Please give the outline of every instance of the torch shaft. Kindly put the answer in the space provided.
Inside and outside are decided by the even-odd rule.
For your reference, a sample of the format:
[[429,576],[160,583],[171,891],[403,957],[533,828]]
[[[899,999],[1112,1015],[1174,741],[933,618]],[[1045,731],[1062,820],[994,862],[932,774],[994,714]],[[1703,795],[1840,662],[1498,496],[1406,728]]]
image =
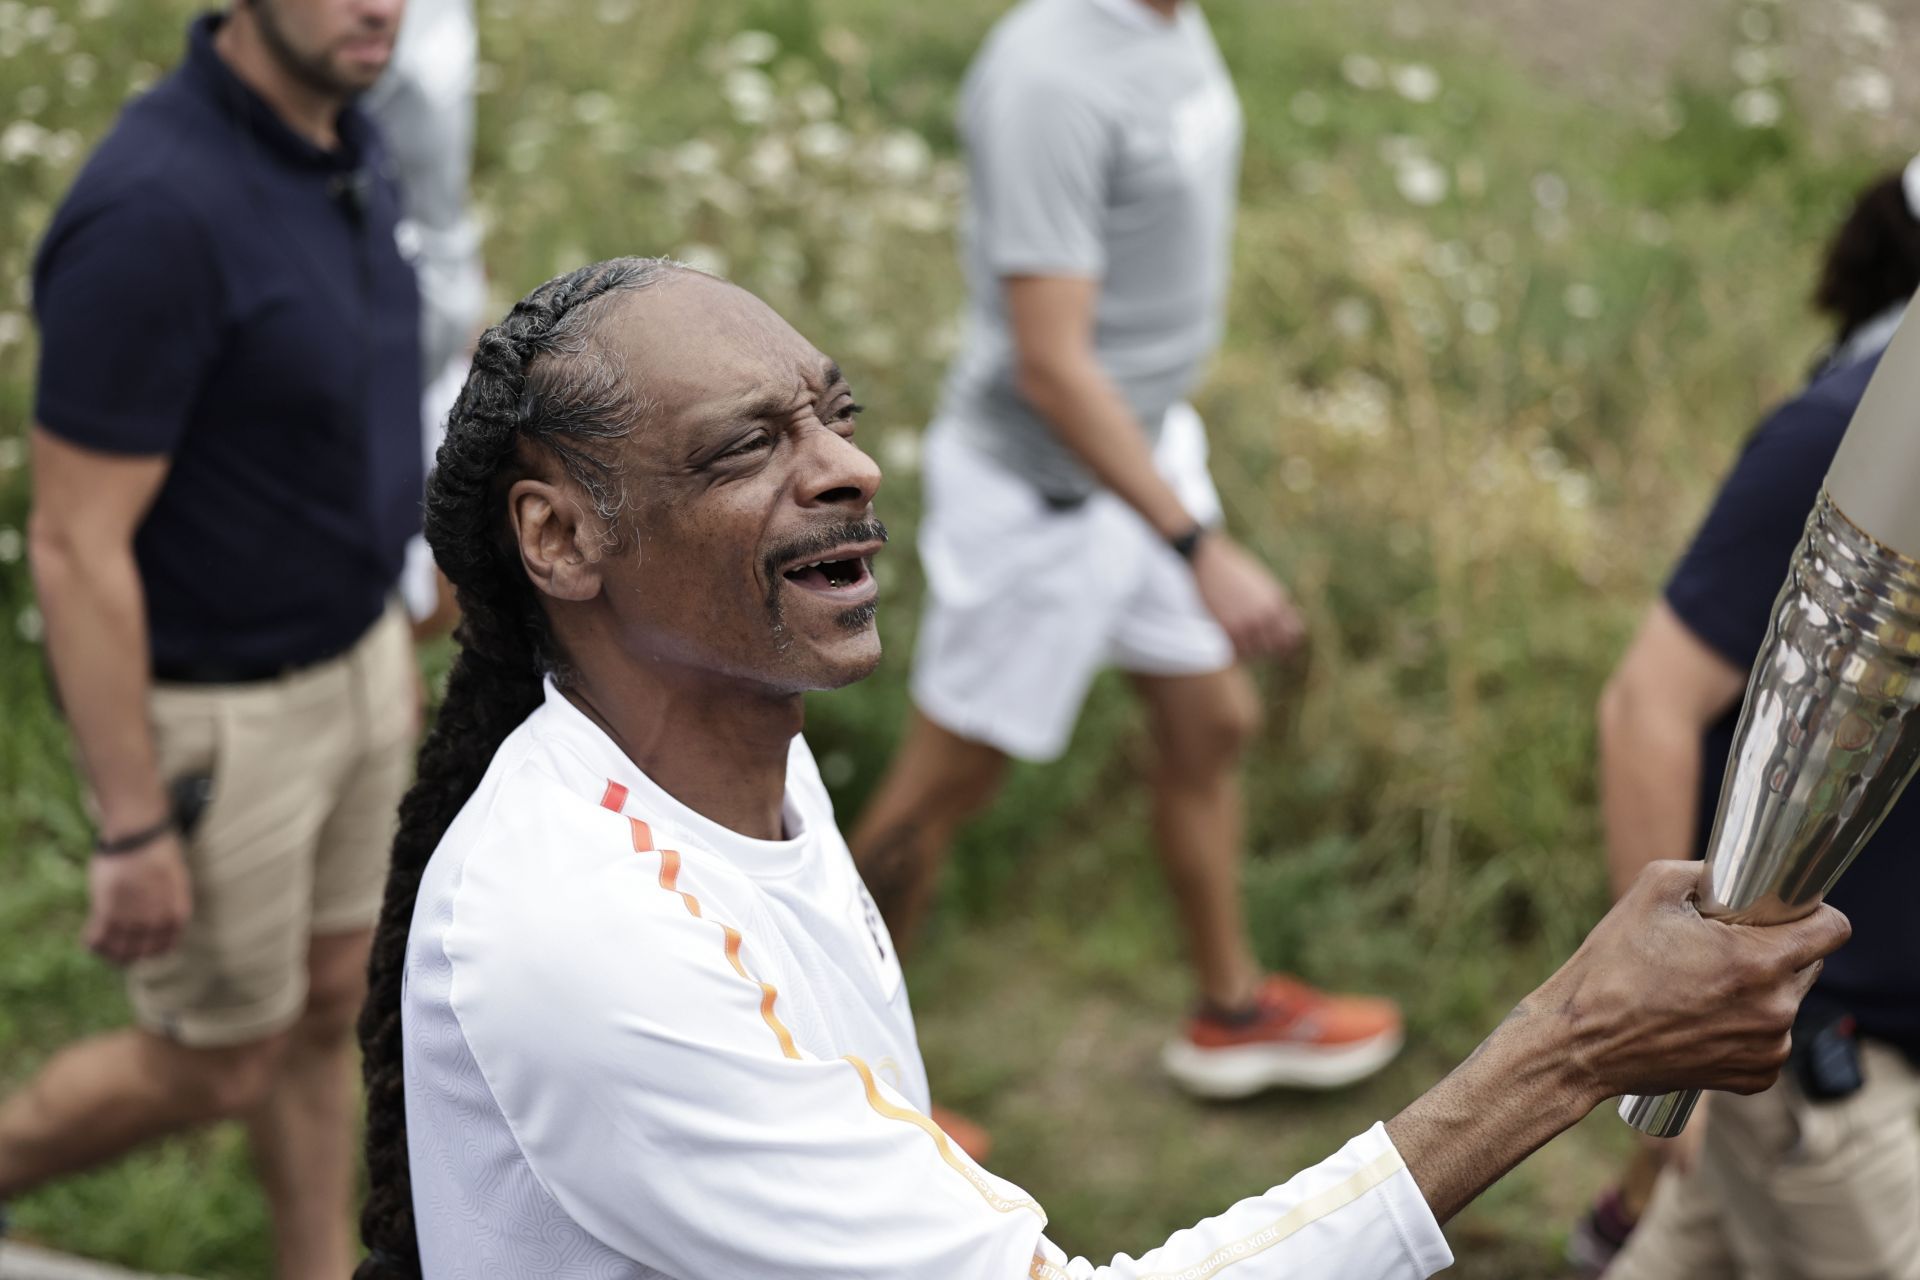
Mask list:
[[[1707,856],[1700,911],[1735,923],[1772,924],[1804,916],[1816,908],[1878,825],[1920,765],[1920,562],[1874,541],[1822,492],[1775,605],[1768,640],[1754,669],[1729,757]],[[1623,1097],[1619,1111],[1630,1125],[1656,1136],[1672,1136],[1682,1130],[1699,1094],[1688,1090],[1660,1097]]]

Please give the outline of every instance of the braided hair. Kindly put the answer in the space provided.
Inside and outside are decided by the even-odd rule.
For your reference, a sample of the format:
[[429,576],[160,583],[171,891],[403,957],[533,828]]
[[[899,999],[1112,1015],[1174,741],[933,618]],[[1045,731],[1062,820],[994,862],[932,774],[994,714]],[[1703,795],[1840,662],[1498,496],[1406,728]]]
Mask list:
[[451,822],[477,787],[502,741],[541,703],[544,676],[565,684],[568,672],[512,539],[502,498],[519,473],[522,444],[549,452],[585,491],[603,519],[616,528],[623,497],[610,443],[627,436],[645,409],[619,366],[596,339],[608,296],[648,286],[686,268],[662,259],[622,258],[583,268],[541,284],[480,338],[468,379],[454,407],[427,491],[424,529],[436,560],[455,589],[462,618],[455,635],[459,645],[436,721],[420,748],[416,779],[402,802],[381,917],[371,950],[368,997],[359,1022],[367,1096],[366,1152],[370,1187],[360,1226],[371,1255],[356,1269],[355,1280],[412,1280],[422,1275],[412,1204],[405,1119],[401,997],[409,928],[424,868]]

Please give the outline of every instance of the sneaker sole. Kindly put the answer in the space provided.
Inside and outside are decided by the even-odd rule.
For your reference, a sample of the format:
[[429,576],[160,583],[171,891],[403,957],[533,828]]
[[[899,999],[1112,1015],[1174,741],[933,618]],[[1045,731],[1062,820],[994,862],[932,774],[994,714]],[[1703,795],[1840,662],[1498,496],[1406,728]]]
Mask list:
[[1203,1049],[1182,1038],[1170,1042],[1162,1049],[1162,1068],[1181,1087],[1195,1096],[1214,1099],[1245,1098],[1269,1088],[1337,1089],[1358,1082],[1384,1068],[1396,1055],[1404,1043],[1403,1031],[1396,1030],[1374,1038],[1339,1047],[1262,1044]]

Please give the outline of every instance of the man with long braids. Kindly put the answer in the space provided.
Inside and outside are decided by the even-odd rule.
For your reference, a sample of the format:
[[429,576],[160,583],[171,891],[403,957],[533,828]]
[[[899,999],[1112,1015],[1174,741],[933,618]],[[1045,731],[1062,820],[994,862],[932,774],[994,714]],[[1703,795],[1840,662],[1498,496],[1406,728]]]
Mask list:
[[871,510],[880,472],[852,441],[857,407],[842,372],[751,294],[673,263],[624,258],[546,283],[483,336],[428,491],[427,537],[459,597],[461,647],[401,816],[361,1030],[369,1092],[365,1279],[472,1276],[1009,1280],[1015,1277],[1420,1277],[1452,1261],[1439,1225],[1510,1167],[1609,1095],[1691,1084],[1754,1092],[1774,1079],[1798,997],[1848,930],[1835,911],[1766,930],[1703,921],[1688,905],[1696,868],[1656,863],[1578,951],[1444,1082],[1328,1159],[1147,1251],[1099,1268],[1054,1246],[1034,1198],[974,1163],[927,1118],[927,1084],[892,942],[861,886],[801,731],[804,693],[862,679],[879,660],[871,561],[886,539]]

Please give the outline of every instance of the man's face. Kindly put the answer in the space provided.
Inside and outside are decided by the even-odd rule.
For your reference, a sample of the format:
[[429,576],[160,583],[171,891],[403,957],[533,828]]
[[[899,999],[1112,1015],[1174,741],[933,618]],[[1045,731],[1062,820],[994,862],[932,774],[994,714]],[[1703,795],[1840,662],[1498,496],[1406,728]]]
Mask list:
[[644,409],[618,460],[627,503],[615,547],[602,567],[603,589],[617,622],[615,641],[635,660],[672,662],[744,679],[781,693],[841,686],[871,673],[881,652],[874,620],[876,586],[869,563],[887,537],[871,510],[881,473],[853,442],[855,402],[837,367],[752,294],[721,282],[689,273],[627,297],[602,330],[610,353],[627,361]]
[[389,63],[406,0],[241,0],[254,16],[265,44],[284,70],[313,90],[341,97],[352,97],[372,87]]

